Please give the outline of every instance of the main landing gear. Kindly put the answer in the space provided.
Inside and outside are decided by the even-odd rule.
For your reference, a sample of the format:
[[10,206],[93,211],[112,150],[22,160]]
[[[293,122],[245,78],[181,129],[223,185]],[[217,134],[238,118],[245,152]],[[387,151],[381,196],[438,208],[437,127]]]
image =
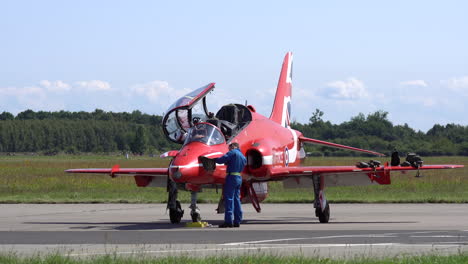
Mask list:
[[330,207],[328,202],[325,197],[324,188],[324,178],[320,176],[316,175],[314,177],[313,175],[314,195],[314,202],[315,214],[319,219],[320,223],[328,223],[330,218]]
[[323,211],[321,208],[316,208],[315,214],[319,219],[320,223],[327,223],[329,222],[330,214],[330,209],[329,204],[330,203],[326,202],[326,205]]

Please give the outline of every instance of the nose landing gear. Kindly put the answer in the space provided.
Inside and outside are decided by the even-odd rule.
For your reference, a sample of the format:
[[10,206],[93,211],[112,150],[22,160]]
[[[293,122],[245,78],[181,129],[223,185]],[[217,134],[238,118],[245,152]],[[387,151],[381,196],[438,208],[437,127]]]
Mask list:
[[192,222],[201,222],[201,218],[200,211],[196,206],[195,208],[191,208],[191,214]]
[[[168,179],[167,187],[168,195],[168,202],[167,207],[169,211],[170,220],[172,224],[176,224],[180,223],[184,213],[182,209],[180,201],[177,200],[178,191],[176,183],[170,179]],[[197,197],[198,191],[191,191],[191,203],[190,207],[191,211],[190,213],[192,222],[201,222],[201,217],[200,210],[197,206]]]
[[194,191],[191,191],[191,206],[190,204],[192,222],[201,222],[201,218],[200,211],[196,204],[197,202],[197,196],[198,192]]

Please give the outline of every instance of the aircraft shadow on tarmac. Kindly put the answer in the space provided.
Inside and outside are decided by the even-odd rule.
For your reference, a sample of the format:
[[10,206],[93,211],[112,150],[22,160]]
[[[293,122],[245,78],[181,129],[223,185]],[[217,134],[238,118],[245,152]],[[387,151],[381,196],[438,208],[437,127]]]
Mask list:
[[[318,220],[307,218],[300,219],[296,217],[283,217],[284,220],[279,219],[269,220],[262,219],[244,220],[242,224],[257,224],[266,225],[270,224],[281,225],[290,225],[313,224],[322,224]],[[337,221],[331,221],[334,219],[330,218],[330,222],[326,224],[410,224],[419,223],[419,221],[341,221],[343,222]]]
[[[150,230],[178,229],[183,228],[188,221],[177,224],[172,224],[162,219],[160,222],[26,222],[23,224],[44,225],[56,225],[69,226],[69,229],[76,230],[118,230],[127,231]],[[322,224],[314,219],[303,217],[305,218],[289,217],[280,217],[282,218],[269,220],[263,219],[246,219],[241,223],[244,225],[299,225]],[[342,221],[344,222],[336,221],[330,221],[328,224],[409,224],[420,223],[417,221]],[[222,220],[204,220],[214,226],[222,223]]]
[[69,226],[69,229],[78,230],[95,230],[93,229],[102,230],[119,230],[130,231],[147,230],[170,229],[179,229],[185,226],[185,222],[178,224],[172,224],[166,221],[167,222],[26,222],[23,224],[42,225],[56,225]]

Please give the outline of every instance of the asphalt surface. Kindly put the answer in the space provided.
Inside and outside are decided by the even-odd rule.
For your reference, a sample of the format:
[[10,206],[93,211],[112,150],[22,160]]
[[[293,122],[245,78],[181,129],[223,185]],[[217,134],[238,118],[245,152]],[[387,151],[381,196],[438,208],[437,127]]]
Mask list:
[[183,205],[186,212],[181,224],[170,224],[165,204],[1,204],[0,209],[0,252],[15,252],[23,255],[55,253],[76,256],[93,256],[105,254],[166,256],[171,255],[205,256],[212,255],[266,254],[316,256],[337,258],[359,256],[394,256],[404,254],[414,255],[427,254],[457,254],[461,252],[468,252],[468,204],[331,204],[331,223],[321,224],[314,215],[314,210],[312,204],[262,204],[262,213],[258,214],[250,205],[244,205],[244,221],[240,228],[221,229],[216,226],[222,222],[223,216],[215,213],[216,205],[200,204],[203,219],[213,226],[202,228],[189,228],[184,225],[190,221],[188,205]]

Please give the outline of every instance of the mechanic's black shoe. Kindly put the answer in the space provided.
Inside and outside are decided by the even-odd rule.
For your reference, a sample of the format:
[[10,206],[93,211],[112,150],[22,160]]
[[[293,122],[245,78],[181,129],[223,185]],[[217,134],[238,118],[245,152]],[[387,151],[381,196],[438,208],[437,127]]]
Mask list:
[[221,224],[220,223],[219,228],[231,228],[234,226],[232,224],[226,223],[222,223],[224,224]]
[[235,223],[234,222],[233,227],[237,228],[241,226],[240,225],[239,223]]

